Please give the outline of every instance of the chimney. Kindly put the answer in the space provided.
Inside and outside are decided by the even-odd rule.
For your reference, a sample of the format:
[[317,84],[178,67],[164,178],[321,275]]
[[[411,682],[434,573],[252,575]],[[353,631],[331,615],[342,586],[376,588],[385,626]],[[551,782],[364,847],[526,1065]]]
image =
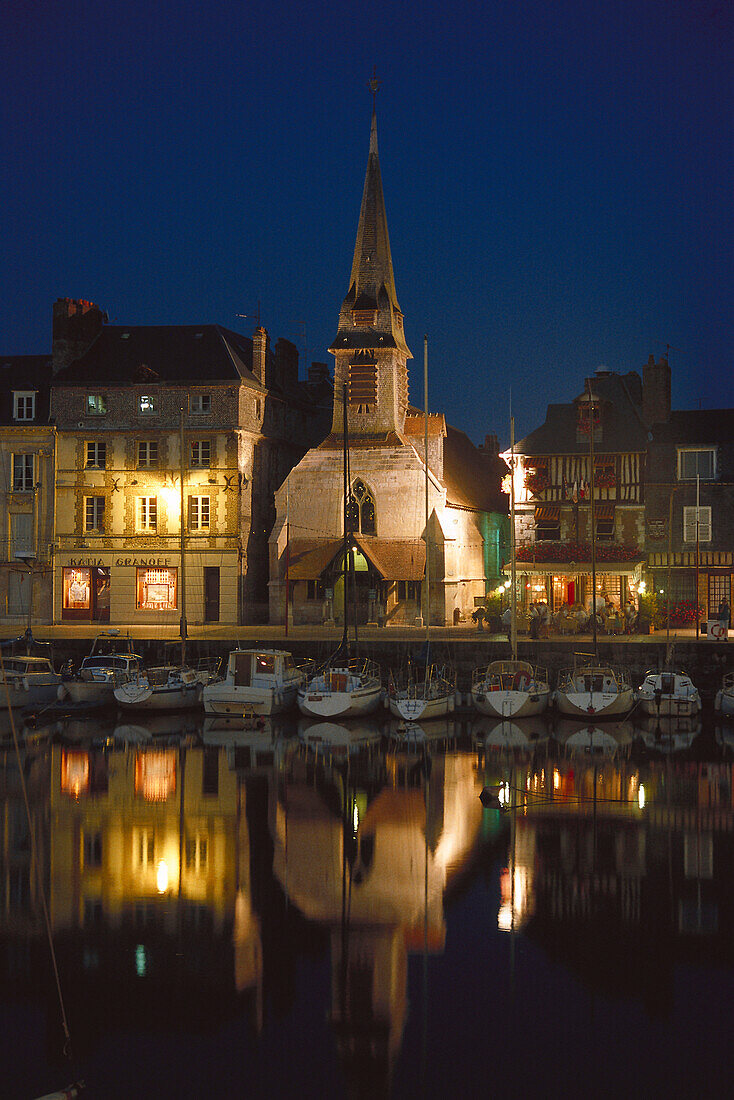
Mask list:
[[297,347],[291,342],[283,338],[279,338],[275,345],[275,368],[277,381],[282,385],[289,388],[295,386],[298,381],[298,365],[299,355]]
[[68,298],[58,298],[53,306],[52,321],[52,370],[54,374],[82,356],[89,348],[101,331],[103,326],[108,320],[108,315],[92,302]]
[[267,331],[264,327],[260,326],[254,331],[252,342],[252,371],[257,380],[264,386],[267,385],[267,363],[269,351],[269,339]]
[[327,364],[320,362],[312,362],[308,369],[307,384],[310,386],[321,386],[328,383],[330,378],[329,368]]
[[479,445],[478,450],[492,457],[497,457],[499,453],[499,443],[497,433],[486,433],[484,443]]
[[667,357],[661,356],[659,362],[655,363],[654,356],[650,355],[647,363],[643,368],[643,418],[648,426],[666,422],[670,419],[671,407],[671,373]]

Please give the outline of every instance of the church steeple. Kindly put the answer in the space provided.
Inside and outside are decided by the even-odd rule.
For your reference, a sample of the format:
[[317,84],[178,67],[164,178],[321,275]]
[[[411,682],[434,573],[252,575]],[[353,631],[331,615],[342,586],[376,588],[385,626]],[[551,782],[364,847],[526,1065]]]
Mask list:
[[374,101],[378,83],[373,79],[369,85],[373,95],[373,105],[368,159],[348,292],[341,305],[337,334],[329,350],[336,356],[334,430],[341,431],[340,416],[336,407],[344,382],[349,385],[350,424],[356,417],[356,431],[402,431],[407,403],[407,359],[412,357],[405,340],[402,315],[396,293],[378,151],[376,111]]

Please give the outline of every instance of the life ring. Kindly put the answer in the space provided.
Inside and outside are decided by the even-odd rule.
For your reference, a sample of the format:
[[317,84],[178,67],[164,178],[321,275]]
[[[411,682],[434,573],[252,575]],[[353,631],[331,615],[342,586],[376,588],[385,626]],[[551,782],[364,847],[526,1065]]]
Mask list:
[[527,691],[531,682],[530,676],[524,671],[518,671],[515,675],[513,681],[513,690],[521,692]]

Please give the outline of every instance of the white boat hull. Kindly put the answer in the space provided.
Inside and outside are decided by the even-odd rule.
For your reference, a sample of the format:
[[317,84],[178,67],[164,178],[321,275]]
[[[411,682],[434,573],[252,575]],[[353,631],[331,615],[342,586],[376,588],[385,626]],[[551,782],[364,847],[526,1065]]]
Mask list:
[[56,680],[45,683],[32,683],[25,687],[22,681],[16,682],[8,681],[7,692],[5,686],[0,679],[0,709],[7,710],[9,703],[13,710],[19,709],[44,707],[57,701],[57,693],[61,680],[59,676]]
[[583,718],[591,716],[595,718],[602,718],[626,715],[631,709],[635,702],[634,691],[630,688],[618,692],[574,691],[565,691],[558,688],[554,694],[554,701],[556,708],[561,714]]
[[298,691],[298,707],[303,714],[314,717],[328,718],[339,717],[354,717],[374,713],[380,705],[382,694],[381,684],[376,684],[354,689],[350,691],[325,691],[309,687]]
[[201,703],[202,684],[198,683],[172,688],[166,686],[152,687],[143,683],[138,684],[132,681],[115,689],[114,696],[119,706],[123,709],[145,711],[172,711],[192,709],[199,707]]
[[474,687],[471,692],[472,704],[479,713],[499,718],[519,718],[535,716],[544,712],[547,708],[550,697],[550,692],[546,684],[545,689],[531,692],[498,689],[484,692],[481,687]]
[[720,690],[717,694],[715,700],[715,710],[725,716],[734,716],[734,693],[728,691]]
[[76,680],[63,682],[57,695],[61,701],[68,699],[72,703],[76,704],[97,705],[101,706],[115,703],[114,692],[115,686],[114,682]]
[[205,713],[210,716],[229,717],[241,717],[246,713],[253,713],[261,715],[269,715],[281,713],[295,706],[298,690],[297,682],[276,687],[238,687],[224,681],[209,685],[204,689],[202,697]]
[[687,717],[692,717],[698,714],[701,708],[701,703],[698,695],[685,697],[677,696],[661,696],[659,701],[653,697],[640,694],[638,700],[639,709],[643,714],[653,717],[661,716],[670,718]]
[[389,696],[389,707],[391,714],[410,722],[443,717],[453,712],[455,708],[455,691],[434,698],[416,697],[405,696],[398,693]]

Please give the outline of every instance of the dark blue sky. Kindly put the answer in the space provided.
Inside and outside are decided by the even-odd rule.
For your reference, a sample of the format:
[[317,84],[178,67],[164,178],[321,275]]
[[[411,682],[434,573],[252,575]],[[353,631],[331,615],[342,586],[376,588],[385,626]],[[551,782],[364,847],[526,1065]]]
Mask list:
[[108,0],[103,3],[8,1],[2,11],[2,246],[4,252],[0,352],[29,354],[50,348],[51,304],[58,295],[94,299],[120,324],[219,322],[248,333],[258,304],[270,333],[307,344],[308,359],[325,360],[347,285],[368,148],[370,104],[366,83],[375,64],[383,86],[378,97],[379,143],[397,289],[413,354],[411,399],[422,402],[422,336],[429,334],[431,406],[479,441],[488,430],[507,440],[510,388],[520,437],[543,420],[547,402],[571,399],[594,368],[637,369],[669,344],[676,407],[734,406],[732,359],[732,73],[734,10],[725,0],[554,0],[436,3],[309,4]]

